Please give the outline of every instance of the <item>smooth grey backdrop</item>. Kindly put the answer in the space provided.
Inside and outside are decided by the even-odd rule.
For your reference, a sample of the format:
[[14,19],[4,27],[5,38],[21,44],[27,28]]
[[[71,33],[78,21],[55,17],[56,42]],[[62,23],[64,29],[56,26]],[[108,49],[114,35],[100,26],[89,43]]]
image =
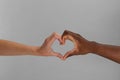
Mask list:
[[[0,0],[0,38],[2,39],[6,39],[30,45],[41,45],[46,37],[50,35],[53,32],[57,32],[61,34],[66,29],[76,32],[80,34],[86,38],[90,40],[98,41],[98,42],[116,45],[120,45],[120,0]],[[0,59],[0,80],[120,80],[120,65],[116,63],[99,56],[91,54],[87,54],[89,55],[79,56],[75,56],[70,58],[65,61],[61,61],[61,60],[55,57],[46,57],[24,56],[19,56],[13,57],[7,56],[9,57],[1,56]],[[53,45],[53,49],[56,51],[63,53],[72,48],[73,44],[69,41],[67,42],[65,46],[59,46],[59,42],[55,41]]]

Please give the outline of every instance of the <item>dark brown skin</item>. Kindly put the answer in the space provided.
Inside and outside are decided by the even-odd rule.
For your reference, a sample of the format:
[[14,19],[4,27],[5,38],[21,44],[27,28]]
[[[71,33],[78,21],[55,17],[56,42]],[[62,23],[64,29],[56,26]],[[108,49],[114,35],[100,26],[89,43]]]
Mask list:
[[80,35],[76,33],[66,30],[65,30],[63,34],[62,35],[62,42],[63,40],[62,44],[65,44],[66,39],[67,40],[71,40],[74,44],[74,48],[66,53],[63,57],[64,60],[71,56],[78,55],[84,55],[90,53],[96,54],[106,58],[115,62],[120,63],[120,46],[109,45],[105,44],[101,44],[94,41],[89,41],[84,38]]

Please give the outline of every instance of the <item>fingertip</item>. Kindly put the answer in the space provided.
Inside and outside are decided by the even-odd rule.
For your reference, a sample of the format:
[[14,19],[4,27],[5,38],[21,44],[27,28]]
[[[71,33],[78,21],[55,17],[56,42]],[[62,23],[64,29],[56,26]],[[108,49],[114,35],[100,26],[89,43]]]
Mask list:
[[66,40],[63,38],[61,42],[61,45],[65,45]]
[[63,61],[67,60],[65,59],[67,58],[63,58]]
[[60,42],[60,45],[65,45],[65,43],[64,42]]
[[64,62],[67,58],[67,57],[66,54],[63,58]]
[[71,53],[71,51],[68,51],[63,57],[65,61],[68,57],[70,57]]
[[62,54],[58,53],[56,53],[56,57],[59,57],[61,60],[63,58]]
[[60,45],[64,44],[63,43],[62,39],[59,39]]
[[59,58],[64,61],[63,57]]

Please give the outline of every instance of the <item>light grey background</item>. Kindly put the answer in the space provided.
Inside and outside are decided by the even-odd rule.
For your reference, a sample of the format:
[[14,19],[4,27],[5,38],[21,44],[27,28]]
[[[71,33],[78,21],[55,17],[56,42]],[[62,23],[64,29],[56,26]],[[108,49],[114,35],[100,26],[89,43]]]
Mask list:
[[[120,45],[120,0],[0,0],[0,38],[2,39],[6,39],[30,45],[41,45],[46,37],[50,35],[53,32],[57,32],[61,34],[66,29],[76,32],[88,39],[103,43],[111,44],[116,45]],[[89,55],[81,56],[75,56],[70,58],[65,61],[61,61],[61,60],[55,57],[45,57],[25,56],[8,57],[2,56],[0,58],[0,80],[120,80],[120,65],[116,63],[99,56],[91,54],[87,54]],[[69,41],[67,42],[65,46],[59,46],[59,42],[56,41],[53,45],[53,49],[56,51],[63,53],[72,48],[73,44]]]

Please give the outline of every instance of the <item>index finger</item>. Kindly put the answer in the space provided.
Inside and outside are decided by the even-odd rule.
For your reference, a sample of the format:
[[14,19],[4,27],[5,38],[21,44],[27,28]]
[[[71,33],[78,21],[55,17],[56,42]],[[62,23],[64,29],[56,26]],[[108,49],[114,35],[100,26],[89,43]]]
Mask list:
[[68,40],[72,41],[74,44],[75,42],[76,39],[77,41],[76,36],[77,38],[76,33],[66,30],[65,30],[62,35],[61,38],[63,42],[62,44],[65,44],[65,41]]
[[48,37],[48,42],[49,40],[48,45],[51,46],[53,44],[56,39],[61,43],[62,43],[62,41],[61,36],[57,33],[53,32],[55,33],[52,33],[52,35]]

